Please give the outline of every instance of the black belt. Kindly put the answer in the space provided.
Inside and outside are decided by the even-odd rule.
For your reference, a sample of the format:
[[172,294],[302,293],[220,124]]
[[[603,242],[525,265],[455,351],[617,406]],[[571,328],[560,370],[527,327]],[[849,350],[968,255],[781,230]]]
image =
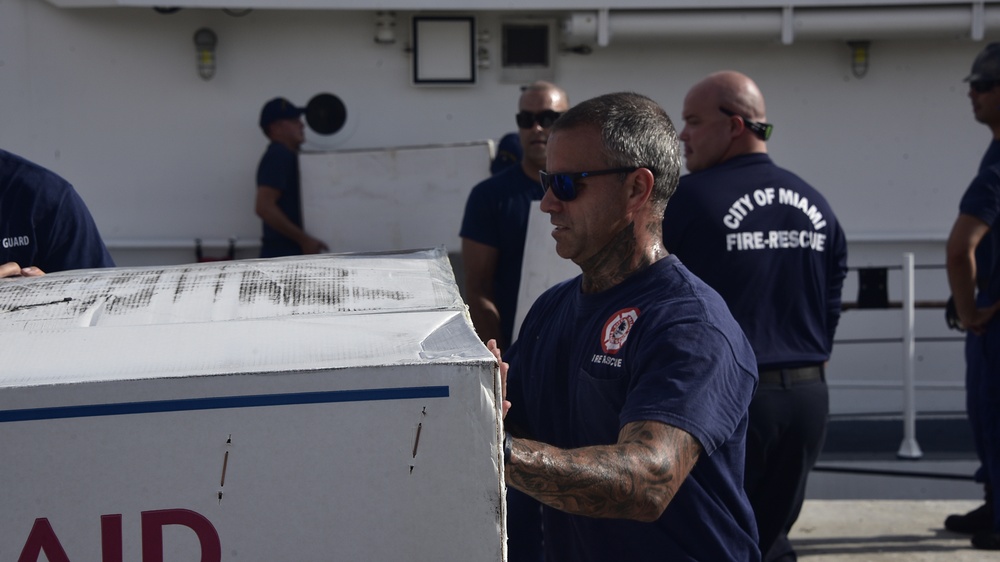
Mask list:
[[795,383],[822,379],[823,375],[823,370],[821,365],[816,365],[804,367],[779,369],[772,369],[759,371],[759,384],[781,384],[786,385]]

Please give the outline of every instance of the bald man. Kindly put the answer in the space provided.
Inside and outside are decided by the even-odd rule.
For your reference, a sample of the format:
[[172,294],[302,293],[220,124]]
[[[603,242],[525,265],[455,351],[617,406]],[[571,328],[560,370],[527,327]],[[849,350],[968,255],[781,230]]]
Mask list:
[[824,371],[840,315],[842,285],[847,271],[847,248],[844,233],[824,197],[799,177],[775,165],[767,154],[767,143],[773,127],[766,122],[764,98],[756,84],[748,77],[735,71],[713,73],[691,88],[684,101],[682,140],[688,171],[666,209],[663,226],[664,245],[694,273],[721,294],[752,345],[761,381],[750,407],[745,481],[745,487],[755,512],[764,560],[796,560],[786,536],[801,510],[807,477],[825,440],[828,409],[828,393]]

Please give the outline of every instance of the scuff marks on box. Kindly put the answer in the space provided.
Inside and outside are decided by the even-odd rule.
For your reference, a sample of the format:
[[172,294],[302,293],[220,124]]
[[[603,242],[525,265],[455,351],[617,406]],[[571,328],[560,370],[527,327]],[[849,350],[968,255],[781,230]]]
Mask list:
[[215,276],[213,296],[212,300],[213,304],[219,302],[221,295],[226,284],[225,281],[227,277],[227,265],[222,265],[221,268],[220,274]]
[[105,309],[108,314],[121,314],[128,310],[136,310],[148,307],[158,290],[155,281],[151,282],[146,280],[131,293],[120,295],[110,295],[106,301]]
[[230,449],[232,445],[232,436],[230,433],[225,444],[220,482],[218,494],[218,499],[220,506],[223,498],[223,489],[225,485]]
[[106,302],[102,299],[97,299],[94,303],[83,312],[79,317],[79,321],[78,325],[81,327],[91,327],[95,326],[99,323],[103,313]]
[[[374,311],[399,311],[437,309],[465,306],[453,284],[445,285],[429,278],[429,270],[438,273],[448,267],[447,254],[441,249],[429,251],[413,251],[394,254],[398,259],[386,261],[382,255],[362,255],[299,257],[265,260],[249,260],[172,266],[86,270],[69,274],[57,273],[0,285],[0,313],[8,313],[0,330],[16,325],[18,329],[53,330],[87,327],[131,326],[273,318],[306,315],[352,314]],[[443,343],[431,346],[431,353],[448,353],[453,350]]]
[[46,302],[37,303],[15,306],[4,312],[14,312],[42,306],[47,306],[66,303],[70,302],[74,300],[69,297],[65,297],[65,298],[57,300]]
[[[422,428],[422,419],[427,415],[426,406],[424,406],[421,411],[421,421],[418,422],[416,429],[414,442],[412,450],[412,458],[415,459],[417,454]],[[414,464],[410,464],[410,474],[412,474],[415,466]]]
[[192,267],[187,267],[180,270],[178,279],[175,285],[173,295],[173,302],[177,302],[182,298],[185,293],[194,289],[197,287],[197,277],[192,274]]
[[239,293],[241,304],[253,303],[259,298],[264,298],[273,303],[292,307],[321,305],[340,309],[353,308],[360,310],[368,309],[365,303],[383,300],[403,301],[413,296],[410,292],[373,287],[368,287],[352,284],[352,278],[356,272],[345,268],[328,268],[323,270],[319,276],[313,268],[296,267],[294,265],[282,270],[274,270],[252,269],[242,272]]
[[164,274],[163,270],[131,271],[125,270],[122,275],[107,278],[108,289],[105,293],[106,297],[105,312],[112,315],[124,313],[131,310],[137,310],[149,307],[153,299],[161,289],[160,282]]

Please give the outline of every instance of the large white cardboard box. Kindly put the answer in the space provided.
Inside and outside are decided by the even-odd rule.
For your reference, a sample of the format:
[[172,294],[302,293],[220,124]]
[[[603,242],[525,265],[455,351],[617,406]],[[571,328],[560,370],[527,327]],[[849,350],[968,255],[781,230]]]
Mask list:
[[376,255],[340,255],[159,267],[78,271],[0,282],[0,561],[98,562],[221,561],[498,561],[506,555],[499,405],[500,384],[495,361],[473,332],[443,249]]

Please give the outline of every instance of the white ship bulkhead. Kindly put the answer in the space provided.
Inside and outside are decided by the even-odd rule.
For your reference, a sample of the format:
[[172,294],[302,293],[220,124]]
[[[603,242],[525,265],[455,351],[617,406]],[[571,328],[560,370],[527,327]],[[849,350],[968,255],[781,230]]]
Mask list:
[[[655,98],[678,123],[685,92],[709,72],[729,68],[748,74],[761,86],[775,132],[768,145],[771,156],[825,193],[849,236],[851,267],[900,266],[907,251],[915,254],[917,301],[944,301],[948,290],[943,267],[944,242],[964,192],[991,137],[973,118],[963,78],[986,42],[1000,38],[1000,2],[815,0],[767,1],[678,0],[616,1],[614,9],[592,0],[385,1],[374,11],[366,0],[181,0],[174,9],[152,8],[159,0],[6,0],[0,6],[0,146],[49,167],[72,182],[84,197],[119,265],[177,264],[194,260],[194,239],[202,239],[206,253],[223,253],[229,239],[236,238],[237,257],[255,257],[261,228],[253,211],[254,173],[267,142],[256,125],[261,104],[279,94],[303,106],[317,93],[332,93],[345,103],[348,119],[339,131],[326,137],[307,130],[307,151],[368,151],[382,156],[349,170],[332,170],[344,185],[393,155],[392,147],[462,146],[513,132],[519,86],[535,78],[549,78],[567,89],[572,103],[610,91],[633,90]],[[856,343],[861,339],[901,339],[900,309],[845,311],[829,370],[833,413],[899,413],[902,403],[902,342]],[[381,199],[374,213],[337,214],[337,196],[328,212],[341,229],[372,239],[411,240],[409,229],[438,228],[442,243],[457,259],[460,210],[472,183],[463,176],[443,191],[426,189],[430,211]],[[919,412],[964,412],[962,343],[950,340],[940,308],[917,309],[916,375]],[[540,52],[548,63],[536,66],[511,64],[510,57],[524,53],[503,42],[507,31],[514,25],[543,26],[550,33]],[[424,189],[427,181],[442,181],[442,160],[418,161],[399,171],[392,189]],[[414,17],[455,17],[472,31],[414,36]],[[193,35],[204,27],[216,34],[212,77],[202,78]],[[900,269],[889,269],[889,300],[901,300],[904,280]],[[345,238],[326,240],[334,252],[399,248],[361,247]],[[372,193],[347,186],[338,195],[346,207]],[[845,301],[857,300],[858,277],[853,271],[845,288]],[[417,59],[429,75],[413,76]]]

